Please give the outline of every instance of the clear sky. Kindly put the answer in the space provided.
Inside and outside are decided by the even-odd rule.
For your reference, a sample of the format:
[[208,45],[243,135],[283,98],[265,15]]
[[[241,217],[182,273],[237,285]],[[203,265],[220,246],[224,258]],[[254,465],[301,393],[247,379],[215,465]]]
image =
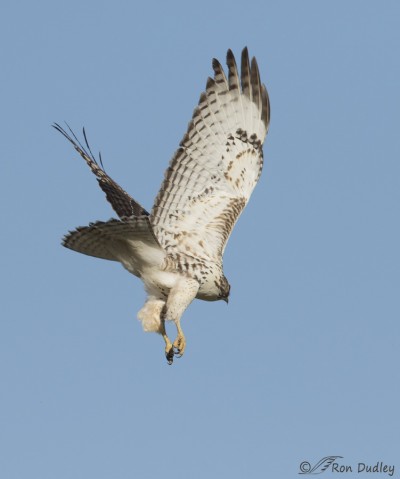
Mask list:
[[[303,460],[314,464],[327,455],[343,456],[341,464],[382,463],[397,466],[393,477],[400,477],[400,349],[399,207],[400,201],[400,4],[396,1],[201,1],[3,1],[0,14],[2,223],[0,353],[0,478],[73,479],[296,478]],[[232,286],[230,304],[194,301],[181,321],[188,340],[185,356],[169,367],[164,359],[162,338],[143,332],[135,316],[146,298],[141,283],[118,265],[74,253],[60,246],[62,234],[76,226],[110,218],[114,214],[85,164],[50,123],[67,121],[77,132],[85,125],[93,150],[101,150],[107,172],[149,210],[161,183],[165,168],[179,143],[211,69],[212,56],[224,61],[228,47],[238,56],[245,45],[256,58],[271,98],[272,122],[264,149],[264,173],[225,250],[225,271]],[[321,477],[388,477],[384,475],[335,475],[326,471]]]

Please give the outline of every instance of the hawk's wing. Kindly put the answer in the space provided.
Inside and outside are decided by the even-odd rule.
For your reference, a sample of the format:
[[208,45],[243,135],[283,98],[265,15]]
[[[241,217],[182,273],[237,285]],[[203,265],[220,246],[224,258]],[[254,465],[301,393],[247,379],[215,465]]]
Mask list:
[[87,163],[91,170],[96,176],[101,188],[105,193],[107,198],[114,210],[120,218],[134,216],[149,215],[149,213],[126,192],[113,180],[109,177],[102,167],[99,165],[91,151],[86,138],[85,130],[82,131],[86,142],[87,150],[79,141],[71,129],[69,128],[71,135],[66,132],[61,126],[56,123],[52,126],[63,135],[71,142],[75,149]]
[[195,110],[187,131],[165,174],[165,177],[149,218],[160,245],[169,253],[184,253],[198,257],[220,260],[233,227],[246,204],[260,176],[263,162],[262,145],[268,129],[270,114],[269,100],[265,86],[261,84],[257,63],[254,57],[250,65],[247,48],[242,51],[240,80],[234,57],[230,49],[227,54],[228,80],[219,61],[213,59],[214,79],[208,79],[205,93],[201,94],[198,106]]

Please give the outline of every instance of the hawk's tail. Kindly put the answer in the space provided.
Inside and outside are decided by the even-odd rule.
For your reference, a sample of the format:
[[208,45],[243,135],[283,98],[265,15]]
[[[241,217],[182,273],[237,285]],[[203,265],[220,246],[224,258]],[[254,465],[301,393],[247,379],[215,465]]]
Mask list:
[[121,220],[112,219],[106,222],[99,221],[83,227],[79,227],[74,230],[69,232],[63,239],[62,245],[74,251],[91,256],[114,261],[120,261],[129,254],[128,241],[139,241],[153,247],[160,248],[159,244],[155,237],[147,216],[124,218]]

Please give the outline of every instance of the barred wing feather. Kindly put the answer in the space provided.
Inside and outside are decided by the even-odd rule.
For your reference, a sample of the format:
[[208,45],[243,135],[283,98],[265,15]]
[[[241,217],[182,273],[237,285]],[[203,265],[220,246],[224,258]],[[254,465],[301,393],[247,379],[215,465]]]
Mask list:
[[229,49],[227,56],[228,78],[217,60],[213,59],[214,79],[208,78],[205,92],[201,94],[200,99],[179,148],[172,159],[150,215],[150,221],[159,243],[171,255],[182,253],[220,262],[227,241],[237,220],[248,201],[261,173],[263,162],[262,146],[268,129],[270,114],[269,100],[265,86],[261,83],[256,58],[249,62],[247,47],[242,52],[240,80],[234,56]]
[[76,136],[68,126],[70,134],[58,124],[56,123],[52,126],[58,131],[72,144],[75,149],[86,162],[97,178],[99,185],[105,194],[107,199],[120,218],[133,216],[150,215],[147,211],[124,190],[105,172],[100,158],[100,165],[97,161],[92,153],[86,137],[85,129],[83,129],[83,134],[86,144],[87,149],[81,144]]

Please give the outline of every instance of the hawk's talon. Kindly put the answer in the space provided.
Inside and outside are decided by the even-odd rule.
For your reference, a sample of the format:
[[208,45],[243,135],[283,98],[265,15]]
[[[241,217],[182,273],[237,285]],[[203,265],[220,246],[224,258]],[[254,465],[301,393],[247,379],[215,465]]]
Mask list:
[[166,358],[169,365],[172,365],[173,363],[173,359],[175,354],[172,345],[171,348],[168,350],[166,347],[165,354]]
[[162,325],[161,333],[165,342],[165,356],[169,365],[172,365],[174,356],[174,350],[173,346],[166,333],[165,329],[165,325],[163,322]]
[[178,359],[182,357],[183,355],[179,349],[175,348],[174,349],[174,357],[178,358]]
[[176,356],[178,358],[182,357],[184,353],[186,346],[186,341],[184,336],[181,330],[179,331],[178,329],[178,335],[173,344],[173,349]]

